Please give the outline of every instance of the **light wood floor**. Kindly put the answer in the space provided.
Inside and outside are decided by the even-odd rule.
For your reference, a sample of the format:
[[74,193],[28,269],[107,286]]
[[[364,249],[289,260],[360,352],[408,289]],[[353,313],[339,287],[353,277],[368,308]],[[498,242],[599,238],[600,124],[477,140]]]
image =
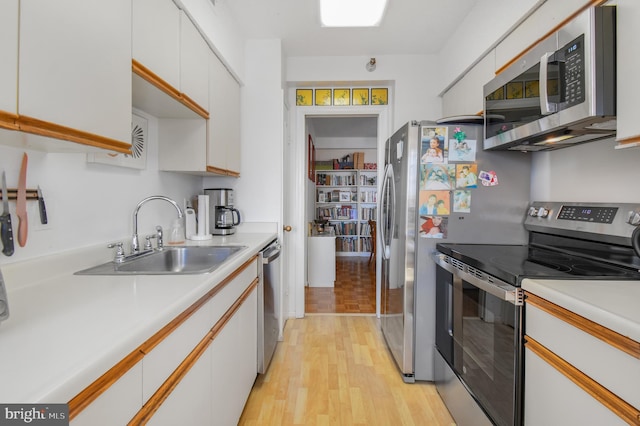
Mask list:
[[407,384],[403,382],[385,346],[378,322],[374,315],[311,315],[301,319],[289,319],[286,324],[283,342],[279,342],[273,359],[267,374],[259,376],[250,395],[239,423],[241,425],[390,425],[455,425],[437,393],[434,385],[430,383]]
[[361,257],[337,256],[336,261],[336,281],[334,287],[305,287],[305,312],[310,313],[376,313],[376,297],[375,262],[368,263],[369,257]]

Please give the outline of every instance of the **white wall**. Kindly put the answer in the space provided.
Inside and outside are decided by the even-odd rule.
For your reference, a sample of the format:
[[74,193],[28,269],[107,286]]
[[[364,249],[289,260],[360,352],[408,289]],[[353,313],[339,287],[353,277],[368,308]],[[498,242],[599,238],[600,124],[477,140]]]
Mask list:
[[440,89],[438,74],[437,57],[424,55],[384,55],[380,56],[372,55],[376,57],[377,65],[376,70],[372,72],[366,71],[365,66],[370,58],[362,56],[346,57],[297,57],[287,58],[286,65],[286,77],[289,85],[294,86],[301,83],[314,82],[358,82],[364,86],[375,86],[376,82],[382,85],[392,85],[390,104],[392,108],[391,132],[411,120],[436,119],[441,117],[441,102],[438,96]]
[[635,148],[618,150],[614,148],[616,142],[612,139],[579,145],[555,151],[534,153],[532,165],[532,186],[531,197],[533,201],[616,202],[627,202],[640,203],[640,192],[637,185],[640,181],[640,149]]
[[[26,246],[22,248],[15,244],[15,253],[12,257],[0,256],[0,265],[80,247],[126,239],[125,247],[128,247],[132,230],[132,214],[137,202],[150,195],[164,195],[173,198],[182,206],[183,199],[198,194],[201,178],[167,172],[158,171],[157,119],[141,112],[148,120],[149,146],[146,169],[138,170],[93,163],[87,163],[86,154],[73,154],[45,153],[37,151],[27,151],[28,159],[27,187],[31,189],[40,185],[44,193],[48,216],[48,225],[41,225],[37,208],[37,201],[27,201],[29,232]],[[139,211],[139,234],[153,234],[155,225],[162,225],[167,230],[176,213],[172,206],[162,201],[153,201]],[[0,169],[6,170],[8,187],[16,188],[23,150],[0,145]],[[17,234],[18,219],[15,215],[15,202],[10,201],[15,238]],[[0,132],[0,139],[7,136]]]

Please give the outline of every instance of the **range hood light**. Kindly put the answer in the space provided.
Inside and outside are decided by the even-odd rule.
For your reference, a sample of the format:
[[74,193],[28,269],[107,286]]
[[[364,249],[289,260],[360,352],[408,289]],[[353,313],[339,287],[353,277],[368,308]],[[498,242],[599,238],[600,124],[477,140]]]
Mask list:
[[551,137],[543,141],[537,143],[534,145],[550,145],[567,140],[573,138],[577,135],[568,134],[564,134],[566,135],[563,135]]

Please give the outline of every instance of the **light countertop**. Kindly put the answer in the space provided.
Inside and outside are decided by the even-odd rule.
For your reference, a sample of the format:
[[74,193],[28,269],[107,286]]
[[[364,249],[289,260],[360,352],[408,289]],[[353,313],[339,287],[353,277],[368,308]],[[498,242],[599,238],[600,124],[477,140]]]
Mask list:
[[72,275],[77,271],[110,260],[110,255],[103,245],[3,266],[2,273],[7,286],[10,318],[0,324],[0,400],[4,403],[65,403],[123,358],[278,236],[275,232],[259,233],[239,233],[231,236],[217,237],[205,242],[187,242],[187,245],[219,245],[226,244],[247,246],[211,273],[198,275],[100,276]]
[[610,281],[588,280],[548,280],[524,279],[521,284],[523,289],[588,319],[604,326],[635,341],[640,342],[640,281]]

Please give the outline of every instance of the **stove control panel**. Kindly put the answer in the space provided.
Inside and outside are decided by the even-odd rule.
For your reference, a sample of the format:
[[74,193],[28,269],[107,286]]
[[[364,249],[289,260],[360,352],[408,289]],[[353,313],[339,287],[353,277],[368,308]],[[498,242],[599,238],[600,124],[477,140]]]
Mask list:
[[572,202],[544,201],[530,203],[527,207],[524,225],[526,230],[536,232],[555,235],[562,235],[631,247],[631,235],[636,226],[640,226],[640,203],[620,203]]
[[589,222],[602,223],[608,224],[612,223],[618,210],[618,207],[606,207],[584,206],[575,205],[577,206],[562,206],[562,207],[558,215],[558,220],[572,220]]

